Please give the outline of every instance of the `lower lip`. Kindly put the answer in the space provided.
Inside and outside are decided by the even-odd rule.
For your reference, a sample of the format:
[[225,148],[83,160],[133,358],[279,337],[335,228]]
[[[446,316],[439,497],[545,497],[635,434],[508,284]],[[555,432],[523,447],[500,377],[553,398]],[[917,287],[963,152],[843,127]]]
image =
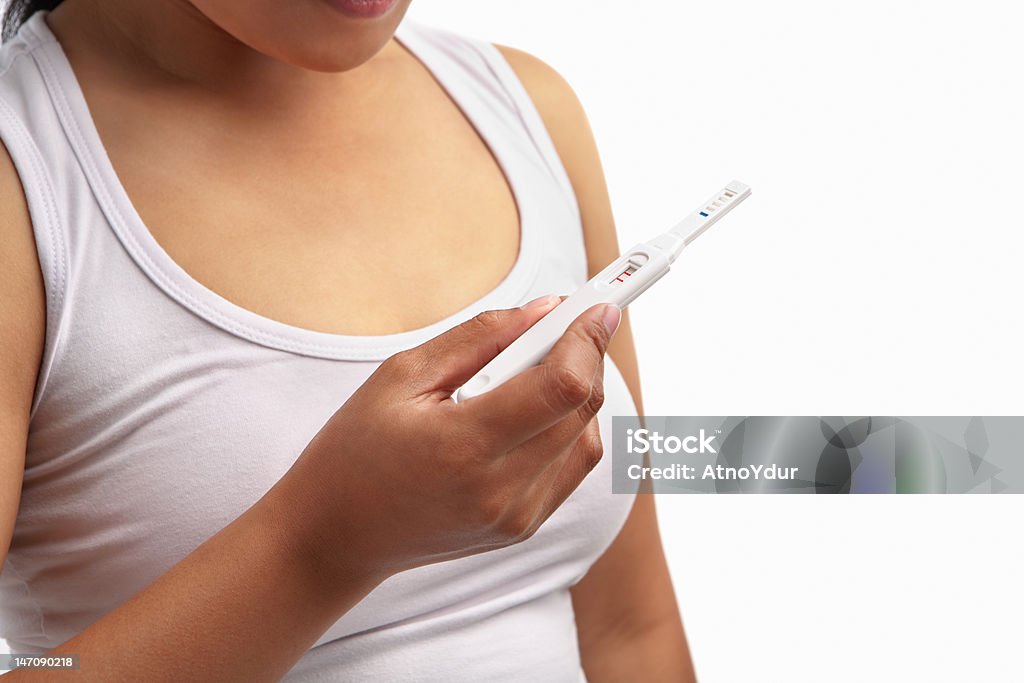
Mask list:
[[329,0],[331,5],[346,15],[355,18],[375,18],[385,15],[397,2],[397,0]]

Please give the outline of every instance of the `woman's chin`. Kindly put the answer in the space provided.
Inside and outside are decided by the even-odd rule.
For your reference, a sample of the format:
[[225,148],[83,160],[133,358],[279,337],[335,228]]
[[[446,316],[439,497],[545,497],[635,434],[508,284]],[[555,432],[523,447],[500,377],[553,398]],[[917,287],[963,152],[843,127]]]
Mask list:
[[310,41],[295,45],[251,46],[256,50],[281,62],[297,68],[326,73],[338,73],[352,70],[368,62],[385,48],[392,37],[392,33],[385,33],[379,37],[362,35],[350,40],[344,38],[316,42]]

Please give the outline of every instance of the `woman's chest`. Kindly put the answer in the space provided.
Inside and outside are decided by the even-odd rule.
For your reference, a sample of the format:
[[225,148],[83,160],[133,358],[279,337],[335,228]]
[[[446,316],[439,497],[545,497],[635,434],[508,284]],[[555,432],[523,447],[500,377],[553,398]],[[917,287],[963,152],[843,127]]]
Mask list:
[[212,115],[189,121],[184,110],[97,111],[94,115],[115,169],[139,215],[160,246],[194,279],[231,302],[262,316],[303,328],[339,334],[380,335],[423,327],[462,309],[494,288],[514,265],[520,244],[519,214],[512,190],[490,149],[457,107],[436,87],[414,82],[403,99],[390,95],[353,113],[340,112],[319,128],[313,115],[274,127]]

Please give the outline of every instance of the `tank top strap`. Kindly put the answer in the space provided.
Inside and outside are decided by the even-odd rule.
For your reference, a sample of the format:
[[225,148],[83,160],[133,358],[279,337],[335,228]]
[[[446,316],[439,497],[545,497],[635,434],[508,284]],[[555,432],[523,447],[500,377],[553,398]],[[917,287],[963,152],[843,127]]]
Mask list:
[[[32,226],[46,297],[46,330],[43,355],[29,415],[35,414],[55,357],[69,290],[72,255],[71,239],[67,211],[74,201],[75,189],[66,185],[63,169],[74,162],[74,156],[62,135],[59,118],[50,99],[45,81],[35,60],[35,52],[45,40],[29,26],[43,21],[45,12],[39,12],[30,18],[17,34],[5,43],[0,54],[0,141],[5,146],[20,179]],[[41,136],[40,131],[50,132]]]
[[[574,213],[578,215],[575,193],[560,157],[538,110],[523,84],[500,50],[492,43],[407,20],[396,31],[396,37],[422,58],[427,58],[433,63],[429,66],[439,80],[453,80],[457,78],[475,88],[478,100],[489,101],[488,114],[505,118],[514,117],[514,121],[527,136],[538,158],[542,160],[548,173],[557,184]],[[452,78],[444,79],[446,73],[451,74]]]

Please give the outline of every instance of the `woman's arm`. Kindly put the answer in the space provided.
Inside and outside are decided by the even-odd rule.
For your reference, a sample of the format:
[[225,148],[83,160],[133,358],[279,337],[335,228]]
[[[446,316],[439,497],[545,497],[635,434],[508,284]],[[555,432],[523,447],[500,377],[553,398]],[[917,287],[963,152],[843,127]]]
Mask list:
[[0,567],[2,567],[10,544],[20,499],[30,408],[44,344],[45,326],[45,292],[21,186],[5,147],[0,143],[0,265]]
[[[594,683],[625,680],[664,681],[693,681],[695,676],[659,534],[653,495],[638,495],[628,520],[614,542],[572,591],[582,659],[588,679]],[[534,100],[549,131],[573,185],[581,213],[590,275],[594,274],[619,255],[611,206],[596,146],[585,113],[571,88],[559,74],[537,58],[512,48],[498,46]],[[626,314],[608,352],[622,373],[640,413],[642,406],[637,360]]]

